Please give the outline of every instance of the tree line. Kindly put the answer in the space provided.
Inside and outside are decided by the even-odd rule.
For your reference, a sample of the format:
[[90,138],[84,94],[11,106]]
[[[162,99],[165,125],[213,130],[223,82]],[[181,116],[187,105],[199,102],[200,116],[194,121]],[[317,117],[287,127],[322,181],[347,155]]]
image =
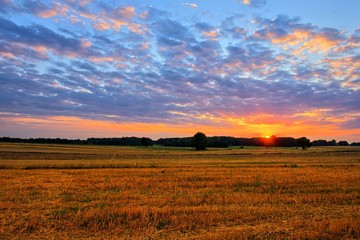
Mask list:
[[291,137],[280,137],[272,136],[268,138],[261,137],[247,138],[239,138],[223,136],[206,137],[204,133],[199,132],[192,137],[180,138],[161,138],[155,142],[161,146],[184,147],[194,147],[199,150],[202,150],[207,147],[214,148],[226,148],[231,146],[236,147],[253,146],[276,147],[300,147],[304,149],[311,147],[311,141],[305,137],[300,138],[296,139]]
[[75,139],[48,138],[29,138],[27,139],[19,138],[1,137],[0,142],[26,143],[30,143],[51,144],[69,144],[92,145],[108,145],[131,146],[149,146],[153,145],[153,140],[149,138],[143,137],[142,138],[136,137],[132,137],[110,138],[89,138],[85,140]]
[[[26,139],[22,138],[0,137],[0,142],[36,143],[51,144],[72,144],[95,145],[107,145],[130,146],[148,146],[157,145],[175,147],[194,147],[194,143],[193,140],[196,134],[192,137],[161,138],[157,140],[153,140],[147,137],[131,137],[109,138],[89,138],[85,140],[75,139],[47,138],[30,138]],[[272,136],[269,138],[260,137],[246,138],[240,138],[224,136],[205,137],[206,137],[206,147],[215,148],[226,148],[232,146],[238,147],[251,146],[278,147],[301,147],[301,144],[308,146],[360,146],[360,142],[354,142],[350,144],[346,141],[341,141],[337,142],[336,140],[329,141],[323,140],[316,140],[311,142],[306,138],[280,137]],[[306,141],[302,143],[301,141]]]

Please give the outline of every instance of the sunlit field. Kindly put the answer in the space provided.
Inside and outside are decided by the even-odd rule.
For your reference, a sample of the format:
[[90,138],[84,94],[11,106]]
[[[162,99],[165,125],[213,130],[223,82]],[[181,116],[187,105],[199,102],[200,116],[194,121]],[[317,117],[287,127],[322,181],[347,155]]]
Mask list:
[[206,151],[196,151],[184,148],[91,146],[23,144],[10,144],[0,143],[0,239],[7,239],[166,239],[360,239],[360,147],[325,147],[311,148],[306,151],[293,148],[259,148],[253,147],[221,149],[210,149]]

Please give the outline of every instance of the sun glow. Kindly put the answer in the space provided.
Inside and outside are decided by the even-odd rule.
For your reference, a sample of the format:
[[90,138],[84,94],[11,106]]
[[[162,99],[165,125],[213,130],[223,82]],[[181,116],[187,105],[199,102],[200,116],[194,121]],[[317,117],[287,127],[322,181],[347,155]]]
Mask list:
[[[343,138],[348,134],[352,134],[355,136],[348,141],[358,141],[356,137],[360,135],[360,129],[350,129],[346,131],[337,129],[330,125],[320,127],[316,123],[306,124],[294,124],[288,123],[284,120],[282,124],[277,124],[247,123],[245,119],[238,119],[226,117],[223,121],[220,117],[210,115],[203,115],[194,117],[198,120],[206,119],[210,120],[204,124],[188,123],[184,123],[180,125],[165,123],[145,123],[139,122],[119,121],[119,117],[115,115],[102,115],[107,120],[101,120],[64,116],[51,116],[33,117],[25,115],[0,112],[0,120],[4,135],[10,135],[15,132],[20,131],[19,135],[14,135],[21,137],[44,137],[79,138],[84,139],[91,137],[146,136],[155,140],[162,137],[172,137],[176,136],[181,137],[192,136],[195,130],[202,131],[208,136],[217,136],[220,130],[224,136],[245,137],[261,136],[265,141],[270,141],[274,136],[299,138],[305,136],[312,140],[319,139],[319,136],[326,137],[330,139]],[[43,128],[52,129],[46,134],[39,134]],[[70,102],[71,106],[76,102]]]

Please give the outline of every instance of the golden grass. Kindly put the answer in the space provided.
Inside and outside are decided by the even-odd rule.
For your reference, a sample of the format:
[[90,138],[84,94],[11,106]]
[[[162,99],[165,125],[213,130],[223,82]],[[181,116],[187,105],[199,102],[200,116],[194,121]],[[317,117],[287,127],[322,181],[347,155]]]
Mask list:
[[360,153],[357,148],[315,148],[307,152],[294,149],[273,149],[267,150],[260,148],[225,150],[216,149],[204,152],[191,151],[187,149],[174,150],[166,148],[139,148],[51,145],[0,144],[0,165],[4,166],[0,171],[0,239],[170,239],[354,239],[360,239]]

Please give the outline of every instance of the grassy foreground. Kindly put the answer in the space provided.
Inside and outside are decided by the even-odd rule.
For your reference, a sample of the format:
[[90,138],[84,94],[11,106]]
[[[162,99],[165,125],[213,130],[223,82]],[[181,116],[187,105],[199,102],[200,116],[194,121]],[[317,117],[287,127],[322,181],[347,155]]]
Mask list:
[[190,149],[152,148],[19,144],[0,144],[0,239],[183,239],[360,239],[360,147],[333,147],[311,148],[307,152],[291,148],[277,148],[213,149],[199,153]]

